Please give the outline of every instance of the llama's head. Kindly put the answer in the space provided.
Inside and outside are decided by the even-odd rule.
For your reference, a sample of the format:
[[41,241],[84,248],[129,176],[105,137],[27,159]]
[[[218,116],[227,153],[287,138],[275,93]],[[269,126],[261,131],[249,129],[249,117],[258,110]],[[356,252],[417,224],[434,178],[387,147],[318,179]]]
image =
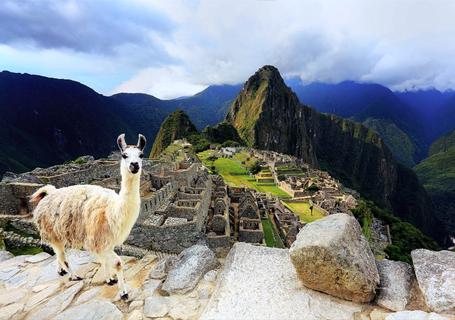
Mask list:
[[136,174],[141,171],[142,165],[143,151],[145,147],[146,143],[146,138],[141,134],[139,134],[138,141],[136,145],[127,145],[125,141],[125,134],[120,134],[117,140],[117,143],[122,155],[121,166],[122,172],[128,172],[132,174]]

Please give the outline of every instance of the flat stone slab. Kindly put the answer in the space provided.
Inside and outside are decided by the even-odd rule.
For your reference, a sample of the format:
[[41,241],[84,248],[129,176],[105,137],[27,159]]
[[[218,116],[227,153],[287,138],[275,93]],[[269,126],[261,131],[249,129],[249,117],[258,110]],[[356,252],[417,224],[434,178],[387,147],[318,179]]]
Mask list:
[[410,300],[410,296],[413,277],[412,267],[407,263],[399,261],[393,261],[385,259],[377,262],[378,269],[380,276],[380,286],[377,291],[376,302],[379,306],[386,308],[393,311],[402,311],[406,309],[406,307]]
[[428,305],[432,311],[455,314],[455,252],[445,250],[439,251],[432,251],[424,249],[418,249],[411,252],[414,267],[418,283]]
[[225,266],[221,274],[214,292],[206,308],[201,316],[201,320],[246,319],[294,319],[317,320],[321,319],[336,320],[353,319],[354,313],[362,311],[363,305],[343,300],[303,287],[290,260],[288,250],[282,249],[261,247],[239,242],[234,245],[226,259]]

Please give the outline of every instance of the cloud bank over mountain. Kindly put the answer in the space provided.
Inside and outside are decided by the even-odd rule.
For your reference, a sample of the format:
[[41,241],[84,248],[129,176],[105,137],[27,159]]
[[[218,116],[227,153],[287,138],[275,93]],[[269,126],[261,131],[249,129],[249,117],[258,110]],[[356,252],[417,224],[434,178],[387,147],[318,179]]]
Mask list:
[[27,72],[79,80],[106,94],[123,91],[148,93],[164,98],[193,94],[210,84],[239,83],[261,65],[272,64],[278,67],[285,76],[299,76],[305,82],[317,81],[337,82],[349,79],[362,82],[377,82],[396,90],[434,87],[441,90],[455,88],[455,24],[453,17],[455,2],[451,1],[349,1],[238,1],[72,1],[7,1],[0,5],[0,68],[18,72]]

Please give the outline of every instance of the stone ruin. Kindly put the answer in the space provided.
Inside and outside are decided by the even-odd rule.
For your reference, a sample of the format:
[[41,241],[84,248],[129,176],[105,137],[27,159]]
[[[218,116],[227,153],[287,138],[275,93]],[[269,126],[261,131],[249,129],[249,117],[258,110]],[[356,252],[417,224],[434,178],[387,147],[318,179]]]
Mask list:
[[[200,163],[184,161],[173,163],[166,163],[145,159],[143,165],[140,194],[141,198],[141,210],[136,224],[125,244],[131,246],[149,250],[177,253],[205,238],[208,208],[212,205],[212,180]],[[28,198],[36,189],[45,184],[53,184],[58,188],[78,184],[93,184],[119,191],[121,180],[118,161],[120,155],[114,155],[107,159],[94,160],[90,157],[84,157],[85,163],[74,163],[59,165],[44,169],[38,168],[30,172],[22,174],[13,174],[7,173],[0,183],[0,217],[1,227],[14,224],[15,228],[28,234],[36,234],[35,226],[30,222],[30,214],[33,209],[29,203]],[[215,247],[219,242],[222,247],[229,247],[229,226],[222,241],[218,239],[209,242]],[[224,216],[228,219],[227,209]]]

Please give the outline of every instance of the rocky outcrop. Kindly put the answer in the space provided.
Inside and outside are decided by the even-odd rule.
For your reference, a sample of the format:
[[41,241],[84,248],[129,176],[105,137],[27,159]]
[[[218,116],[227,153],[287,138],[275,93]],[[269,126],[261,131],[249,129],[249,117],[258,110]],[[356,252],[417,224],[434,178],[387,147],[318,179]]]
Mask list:
[[380,306],[395,311],[401,311],[405,309],[410,300],[410,294],[413,278],[412,266],[404,262],[394,261],[384,259],[377,262],[377,265],[380,277],[380,284],[378,292],[377,290],[376,303]]
[[435,313],[429,313],[422,311],[402,311],[387,315],[384,320],[450,320],[449,318]]
[[354,318],[354,314],[361,311],[365,308],[361,305],[335,298],[328,295],[305,288],[300,284],[295,270],[289,258],[288,250],[283,249],[262,247],[239,242],[234,245],[226,259],[224,269],[219,277],[217,286],[206,308],[201,316],[201,320],[260,319],[280,319],[295,320],[300,319],[315,320],[319,319],[334,320],[350,320]]
[[159,156],[161,152],[175,140],[185,138],[193,134],[197,134],[198,132],[196,128],[187,115],[181,110],[177,110],[166,117],[162,124],[153,144],[151,153],[150,157],[155,157]]
[[10,259],[14,257],[14,255],[7,251],[3,250],[1,250],[0,253],[0,262]]
[[382,206],[392,209],[400,217],[413,223],[427,233],[442,242],[446,239],[446,231],[432,213],[431,203],[425,191],[412,171],[396,162],[390,151],[379,136],[371,130],[360,124],[331,115],[320,113],[300,103],[296,95],[287,87],[278,70],[272,66],[264,66],[248,79],[239,95],[232,104],[226,118],[237,130],[241,138],[250,146],[292,155],[302,159],[309,164],[323,166],[334,176],[343,180],[344,184],[353,188]]
[[215,268],[218,263],[214,252],[204,245],[195,245],[186,249],[179,254],[178,260],[170,270],[164,283],[161,289],[168,293],[185,293],[193,289],[206,272]]
[[441,312],[455,313],[455,253],[450,251],[443,250],[438,252],[422,249],[418,249],[411,252],[414,267],[418,283],[428,306],[432,311]]
[[289,251],[290,257],[299,278],[306,287],[332,295],[340,298],[357,302],[369,302],[374,298],[376,288],[379,283],[379,277],[374,257],[356,219],[346,214],[335,214],[304,226],[301,230]]
[[[197,319],[211,296],[214,286],[213,280],[202,277],[193,290],[185,294],[170,294],[163,297],[159,288],[162,281],[149,278],[150,271],[154,269],[158,263],[158,259],[152,255],[148,255],[139,260],[132,257],[123,256],[125,281],[130,294],[130,300],[125,302],[120,299],[117,286],[107,286],[104,282],[105,277],[103,272],[86,251],[69,250],[67,256],[70,267],[78,274],[85,278],[81,281],[69,281],[69,276],[60,277],[56,272],[57,268],[55,256],[44,253],[14,257],[0,262],[0,320],[7,319],[56,319],[75,320],[98,319],[112,320],[121,319],[144,319],[148,316],[161,314],[170,320],[176,319],[189,320]],[[160,310],[157,303],[164,303]]]

